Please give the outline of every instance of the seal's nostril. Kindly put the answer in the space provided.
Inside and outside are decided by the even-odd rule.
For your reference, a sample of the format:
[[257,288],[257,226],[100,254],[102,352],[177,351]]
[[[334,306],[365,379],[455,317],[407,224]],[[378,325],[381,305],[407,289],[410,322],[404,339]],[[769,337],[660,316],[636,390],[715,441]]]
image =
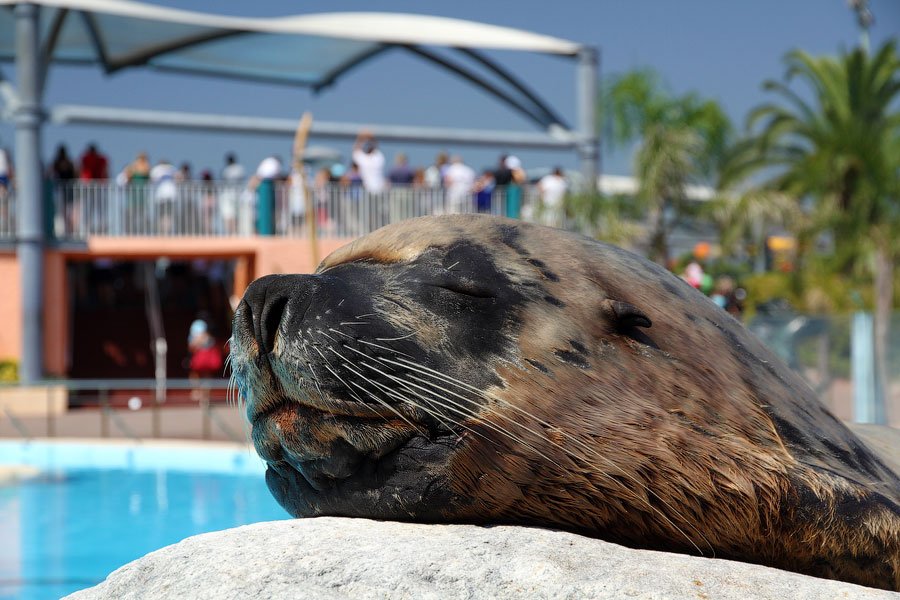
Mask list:
[[259,341],[262,345],[261,350],[265,352],[272,352],[274,348],[275,339],[284,311],[289,299],[287,296],[281,296],[270,300],[264,305],[262,313],[259,318],[260,330]]
[[255,337],[254,319],[252,306],[247,301],[242,299],[237,308],[234,315],[233,326],[233,333],[237,339],[242,339],[246,336],[251,336]]
[[288,304],[291,303],[291,320],[302,320],[309,305],[316,280],[315,276],[299,275],[268,275],[255,280],[245,292],[242,302],[240,320],[236,317],[235,326],[243,328],[248,326],[258,344],[260,355],[271,353],[274,349],[275,339]]

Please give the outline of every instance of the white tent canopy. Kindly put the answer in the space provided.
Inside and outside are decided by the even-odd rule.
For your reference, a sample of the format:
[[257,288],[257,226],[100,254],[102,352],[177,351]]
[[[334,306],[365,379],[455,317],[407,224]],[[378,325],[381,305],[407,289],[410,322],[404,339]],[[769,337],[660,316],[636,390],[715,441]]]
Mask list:
[[[97,64],[109,73],[130,68],[145,68],[274,82],[322,89],[371,57],[393,49],[409,52],[471,82],[536,123],[543,133],[466,132],[464,136],[480,143],[513,142],[546,147],[567,147],[577,150],[586,182],[596,183],[598,146],[595,109],[597,54],[595,48],[536,33],[449,18],[418,15],[353,12],[269,18],[246,18],[205,14],[121,0],[0,0],[0,62],[16,61],[16,90],[0,76],[0,94],[16,126],[17,184],[17,252],[20,262],[24,311],[20,378],[28,384],[40,379],[43,341],[41,327],[44,234],[41,201],[40,139],[42,125],[48,114],[57,121],[151,125],[206,123],[205,128],[233,129],[238,118],[163,114],[159,112],[72,106],[46,109],[43,105],[43,87],[51,63]],[[576,68],[577,128],[572,128],[527,86],[492,59],[479,52],[483,49],[536,52],[578,59]],[[379,138],[437,141],[442,136],[463,135],[461,131],[438,132],[399,126],[378,127]],[[265,124],[256,119],[232,130],[254,130]],[[339,124],[330,124],[330,135],[345,135]]]
[[[576,56],[581,45],[557,38],[509,28],[449,18],[420,15],[356,12],[303,15],[274,18],[243,18],[206,14],[119,0],[35,0],[31,3],[42,6],[40,33],[45,61],[73,63],[99,63],[107,72],[147,65],[158,69],[280,82],[321,88],[327,86],[347,70],[388,48],[434,46],[471,50],[486,48]],[[14,60],[15,18],[13,10],[0,10],[0,60]],[[15,0],[0,0],[0,6],[21,4]]]

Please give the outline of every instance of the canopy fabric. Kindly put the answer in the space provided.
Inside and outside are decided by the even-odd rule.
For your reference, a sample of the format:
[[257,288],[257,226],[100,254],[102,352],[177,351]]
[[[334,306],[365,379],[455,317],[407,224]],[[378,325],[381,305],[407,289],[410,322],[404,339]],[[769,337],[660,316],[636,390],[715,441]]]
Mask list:
[[[440,46],[464,49],[499,49],[575,56],[581,47],[573,42],[520,30],[449,18],[418,15],[359,12],[315,14],[273,18],[248,18],[213,15],[122,0],[30,0],[43,8],[40,21],[42,43],[48,62],[99,63],[109,72],[134,66],[149,65],[157,69],[265,80],[324,88],[351,67],[386,49],[395,46]],[[15,0],[0,0],[0,60],[15,59]]]

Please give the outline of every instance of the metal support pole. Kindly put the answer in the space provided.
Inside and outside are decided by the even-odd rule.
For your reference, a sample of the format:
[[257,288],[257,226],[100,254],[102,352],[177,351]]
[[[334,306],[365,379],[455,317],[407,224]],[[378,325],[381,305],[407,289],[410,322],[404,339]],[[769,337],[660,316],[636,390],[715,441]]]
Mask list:
[[599,52],[596,48],[588,46],[582,46],[578,55],[576,94],[577,103],[578,151],[580,170],[584,178],[588,192],[595,192],[598,187],[599,161],[599,146],[596,108],[599,67]]
[[877,402],[874,354],[874,332],[873,317],[871,313],[858,312],[853,314],[851,329],[851,361],[853,388],[854,422],[865,423],[886,424],[884,406]]
[[204,384],[201,389],[201,394],[200,403],[202,419],[202,439],[207,440],[211,438],[211,416],[210,393],[209,387]]
[[109,398],[109,391],[105,387],[99,390],[101,417],[101,437],[105,438],[109,437],[109,419],[110,415]]
[[16,68],[18,83],[19,102],[14,114],[15,123],[17,224],[17,253],[21,275],[22,301],[22,348],[19,373],[20,381],[27,386],[41,379],[43,368],[42,314],[43,310],[43,254],[44,240],[40,137],[43,118],[40,89],[39,8],[33,4],[19,4],[15,6],[16,28]]

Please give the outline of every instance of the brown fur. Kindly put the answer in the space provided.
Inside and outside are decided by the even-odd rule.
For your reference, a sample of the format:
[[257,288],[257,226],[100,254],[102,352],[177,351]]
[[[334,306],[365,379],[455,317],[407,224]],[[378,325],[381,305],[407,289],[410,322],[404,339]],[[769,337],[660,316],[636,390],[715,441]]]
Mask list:
[[[444,217],[388,227],[330,255],[318,271],[348,262],[396,263],[411,260],[428,248],[446,246],[461,238],[486,247],[513,285],[541,284],[546,301],[530,300],[522,314],[514,359],[491,364],[503,383],[483,392],[487,404],[461,424],[466,428],[446,470],[452,493],[469,500],[465,508],[446,515],[447,520],[528,524],[559,527],[635,546],[741,560],[900,591],[900,488],[897,476],[821,405],[807,385],[726,313],[662,269],[621,250],[555,230],[477,217]],[[392,313],[385,303],[384,319],[395,319],[398,330],[414,330],[428,346],[440,347],[445,336],[439,319]],[[652,327],[632,335],[612,321],[608,300],[635,306],[652,320]],[[516,231],[508,240],[498,233],[498,222]],[[328,439],[348,435],[345,428],[323,433]],[[409,428],[396,418],[382,428]]]

